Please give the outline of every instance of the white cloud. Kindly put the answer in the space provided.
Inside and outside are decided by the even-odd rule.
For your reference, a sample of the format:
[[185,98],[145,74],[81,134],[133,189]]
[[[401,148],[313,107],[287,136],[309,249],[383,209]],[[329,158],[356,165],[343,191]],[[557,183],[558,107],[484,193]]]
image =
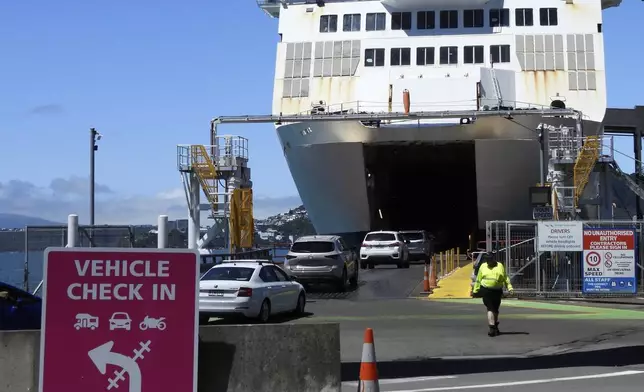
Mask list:
[[[0,184],[0,212],[24,215],[65,223],[69,214],[78,214],[82,224],[89,223],[89,188],[87,179],[79,177],[56,178],[46,187],[40,187],[26,181],[12,180]],[[171,219],[187,218],[188,212],[185,191],[181,188],[169,189],[154,195],[128,195],[118,194],[105,185],[95,184],[95,224],[138,224],[155,223],[159,214],[166,214]],[[296,196],[274,198],[256,194],[254,198],[254,213],[256,218],[262,218],[287,211],[301,204],[300,198]],[[201,221],[205,223],[205,212]],[[206,202],[203,195],[201,202]]]

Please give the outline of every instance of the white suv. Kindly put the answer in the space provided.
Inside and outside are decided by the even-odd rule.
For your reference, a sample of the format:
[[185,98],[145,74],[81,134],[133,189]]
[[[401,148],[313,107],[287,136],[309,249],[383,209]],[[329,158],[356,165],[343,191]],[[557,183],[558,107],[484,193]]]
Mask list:
[[371,269],[377,264],[395,264],[400,268],[409,268],[410,265],[409,260],[408,240],[403,240],[402,236],[399,232],[393,231],[379,231],[367,233],[360,248],[360,263],[362,270],[368,267]]

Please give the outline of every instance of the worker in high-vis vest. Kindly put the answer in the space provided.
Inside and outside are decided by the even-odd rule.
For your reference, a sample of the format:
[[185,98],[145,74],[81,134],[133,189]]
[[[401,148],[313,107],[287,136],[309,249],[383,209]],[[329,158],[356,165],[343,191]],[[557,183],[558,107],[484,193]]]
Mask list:
[[505,285],[510,293],[514,290],[504,268],[503,264],[499,263],[489,253],[484,255],[484,259],[479,266],[477,275],[472,292],[474,297],[479,297],[483,299],[483,303],[487,309],[487,316],[489,328],[488,336],[492,337],[500,334],[498,326],[499,310],[503,294],[503,289]]

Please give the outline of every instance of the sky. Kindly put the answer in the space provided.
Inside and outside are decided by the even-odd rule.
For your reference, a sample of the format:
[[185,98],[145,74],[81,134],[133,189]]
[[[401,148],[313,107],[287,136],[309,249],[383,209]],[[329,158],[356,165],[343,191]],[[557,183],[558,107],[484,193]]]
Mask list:
[[[267,16],[252,0],[219,1],[213,0],[154,1],[0,0],[0,207],[0,212],[11,212],[64,222],[68,214],[77,213],[82,223],[88,223],[89,127],[95,127],[103,135],[96,156],[96,224],[153,223],[159,214],[169,214],[171,219],[185,218],[188,214],[180,176],[176,166],[176,144],[209,144],[209,120],[220,115],[267,114],[271,112],[278,21]],[[604,30],[609,106],[629,108],[644,104],[644,79],[638,71],[644,63],[644,2],[625,0],[621,6],[604,12]],[[263,217],[288,210],[301,204],[272,124],[221,125],[218,132],[248,137],[255,202],[255,217]],[[632,141],[620,137],[615,148],[632,158]],[[626,172],[633,172],[634,160],[618,154],[618,162]]]

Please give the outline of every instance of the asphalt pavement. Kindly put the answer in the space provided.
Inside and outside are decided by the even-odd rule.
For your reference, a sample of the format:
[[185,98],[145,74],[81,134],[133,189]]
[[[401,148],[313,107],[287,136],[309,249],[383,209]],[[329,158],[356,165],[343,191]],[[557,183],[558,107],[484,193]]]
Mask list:
[[574,303],[506,300],[501,309],[501,336],[488,338],[485,309],[478,299],[462,300],[432,300],[418,296],[423,276],[422,266],[414,265],[408,269],[384,266],[360,271],[360,283],[357,289],[343,293],[336,293],[323,287],[311,288],[308,293],[307,316],[296,319],[282,318],[273,322],[316,323],[339,323],[341,332],[342,377],[345,383],[343,391],[355,390],[359,372],[364,332],[367,327],[374,330],[376,355],[382,391],[440,391],[494,388],[503,391],[542,391],[546,389],[573,391],[640,391],[644,381],[643,369],[644,357],[644,307]]

